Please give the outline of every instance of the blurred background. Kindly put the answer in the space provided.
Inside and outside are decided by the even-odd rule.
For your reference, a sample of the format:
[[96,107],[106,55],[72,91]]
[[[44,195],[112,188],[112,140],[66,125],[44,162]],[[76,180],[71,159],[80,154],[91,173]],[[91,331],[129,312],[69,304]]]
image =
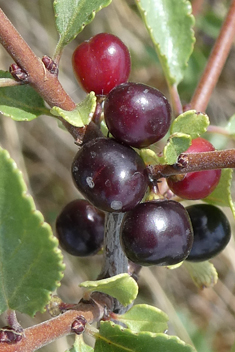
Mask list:
[[[154,305],[167,313],[170,319],[169,328],[170,334],[175,334],[185,341],[194,344],[198,352],[230,352],[235,339],[235,248],[233,238],[228,247],[218,256],[211,261],[215,266],[219,275],[218,284],[213,288],[199,290],[193,283],[189,275],[183,267],[173,271],[160,267],[145,268],[141,271],[139,281],[140,291],[137,301]],[[53,118],[43,116],[30,122],[17,123],[7,117],[0,116],[0,145],[8,150],[22,172],[28,187],[34,198],[37,207],[54,230],[55,220],[62,208],[70,201],[80,196],[73,185],[70,173],[70,166],[77,149],[71,136],[59,128]],[[144,83],[156,87],[168,96],[167,86],[153,46],[136,8],[135,1],[113,0],[112,4],[98,13],[93,22],[84,29],[64,50],[59,69],[59,78],[64,88],[76,103],[80,101],[86,96],[77,83],[73,74],[71,62],[72,53],[78,44],[96,34],[102,32],[108,32],[119,36],[130,50],[132,59],[131,81]],[[58,39],[55,25],[52,0],[0,0],[0,6],[39,58],[45,55],[52,56]],[[197,41],[184,80],[178,88],[183,103],[188,103],[204,67],[229,5],[229,1],[221,0],[194,0],[194,6],[198,5],[195,29]],[[218,83],[210,101],[207,112],[212,124],[225,126],[228,120],[235,112],[235,90],[234,86],[235,68],[235,47],[233,47]],[[63,300],[70,303],[78,301],[81,295],[78,285],[81,281],[96,279],[101,267],[102,257],[98,255],[88,258],[79,259],[63,252],[66,269],[58,293]],[[41,349],[41,352],[63,352],[72,345],[73,337],[69,336]],[[24,327],[46,320],[50,316],[46,313],[37,315],[32,319],[21,313],[17,316]],[[212,141],[216,148],[235,147],[233,140],[213,134]],[[7,70],[13,59],[0,46],[0,70]],[[229,209],[223,209],[229,218],[235,232],[234,220]],[[1,325],[5,325],[4,316]]]

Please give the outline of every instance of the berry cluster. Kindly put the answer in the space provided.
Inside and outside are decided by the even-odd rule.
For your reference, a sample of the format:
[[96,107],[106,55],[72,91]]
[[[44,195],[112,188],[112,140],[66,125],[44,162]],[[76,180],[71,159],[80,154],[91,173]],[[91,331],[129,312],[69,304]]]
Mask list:
[[[102,247],[104,228],[104,212],[125,212],[120,232],[120,243],[128,259],[140,265],[175,265],[184,260],[201,261],[209,259],[220,252],[228,243],[231,233],[228,220],[221,210],[212,205],[198,204],[185,208],[179,202],[162,198],[141,203],[150,182],[145,163],[134,148],[142,148],[147,147],[163,138],[169,129],[171,121],[171,107],[165,96],[156,89],[140,83],[127,82],[130,72],[131,61],[128,49],[118,38],[110,34],[102,33],[79,45],[73,55],[73,67],[77,78],[87,92],[94,91],[97,96],[103,95],[103,106],[99,105],[99,113],[96,118],[103,114],[105,122],[113,138],[97,137],[87,138],[77,153],[72,164],[72,177],[75,185],[86,200],[76,200],[68,204],[57,218],[56,227],[61,246],[73,255],[82,256],[94,254]],[[221,170],[206,171],[189,173],[179,180],[173,177],[168,179],[168,185],[175,195],[185,199],[199,199],[207,197],[216,187],[220,179]],[[215,150],[213,146],[203,138],[195,138],[186,153],[191,153]]]

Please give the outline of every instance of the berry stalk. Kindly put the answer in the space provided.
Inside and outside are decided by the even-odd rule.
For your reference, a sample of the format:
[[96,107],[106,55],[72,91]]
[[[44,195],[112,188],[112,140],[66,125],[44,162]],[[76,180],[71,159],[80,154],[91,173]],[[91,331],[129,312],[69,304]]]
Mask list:
[[108,278],[119,274],[128,272],[128,261],[120,245],[120,228],[122,221],[124,213],[106,213],[105,233],[104,238],[104,248],[103,267],[98,279]]
[[216,41],[211,53],[205,69],[196,89],[191,101],[190,108],[203,112],[206,110],[209,101],[213,90],[217,82],[223,68],[233,42],[235,34],[235,0],[232,0],[230,6],[228,13],[225,19],[219,35]]

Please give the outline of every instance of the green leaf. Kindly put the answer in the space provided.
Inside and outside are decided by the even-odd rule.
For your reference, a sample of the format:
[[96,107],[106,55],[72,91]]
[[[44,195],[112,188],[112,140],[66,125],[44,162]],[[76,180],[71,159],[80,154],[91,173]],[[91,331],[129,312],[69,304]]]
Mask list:
[[161,164],[159,163],[164,162],[164,158],[160,157],[158,157],[156,153],[152,150],[148,148],[144,149],[140,149],[139,154],[147,166],[148,165],[152,165]]
[[96,281],[87,281],[80,284],[79,286],[85,288],[89,291],[97,291],[105,293],[119,300],[122,305],[126,306],[132,302],[137,296],[138,292],[138,286],[135,280],[127,274],[120,274],[110,278]]
[[178,132],[184,133],[189,135],[194,139],[198,137],[202,134],[206,132],[207,128],[210,124],[209,119],[207,115],[202,113],[198,113],[194,110],[190,110],[183,113],[176,118],[173,122],[171,126],[171,134]]
[[1,167],[0,178],[0,284],[0,314],[8,309],[17,310],[32,316],[38,311],[44,311],[44,308],[50,299],[50,293],[56,289],[62,277],[62,271],[65,267],[62,263],[62,255],[58,248],[58,241],[53,235],[50,226],[45,222],[41,213],[35,209],[35,205],[31,196],[27,195],[27,189],[21,173],[17,168],[15,163],[10,157],[7,151],[0,148],[0,163]]
[[57,29],[60,35],[60,39],[57,45],[56,53],[60,52],[62,48],[76,37],[84,28],[88,24],[94,19],[96,13],[102,9],[110,4],[112,0],[54,0],[54,6],[55,16]]
[[94,352],[94,349],[85,343],[83,339],[83,335],[76,335],[75,343],[71,349],[64,351],[67,352]]
[[235,114],[233,115],[232,115],[226,127],[225,128],[230,134],[231,136],[235,137]]
[[161,333],[165,332],[168,328],[167,321],[169,320],[167,315],[159,309],[149,305],[145,304],[141,304],[133,306],[127,313],[121,315],[116,315],[115,321],[116,320],[124,323],[128,328],[132,330],[132,332],[137,332],[146,331],[154,333]]
[[188,149],[191,144],[192,140],[191,136],[183,133],[174,133],[174,134],[170,136],[168,140],[166,145],[163,150],[164,160],[166,164],[172,165],[176,162],[179,155]]
[[208,203],[219,206],[225,206],[230,207],[230,208],[235,218],[235,206],[233,202],[231,194],[232,176],[233,170],[231,169],[222,169],[220,181],[219,183],[213,192],[207,197],[202,200]]
[[71,111],[67,111],[63,110],[60,108],[55,106],[49,111],[55,116],[59,116],[63,118],[72,125],[78,127],[82,127],[86,125],[88,125],[92,118],[95,111],[96,105],[96,97],[94,92],[90,92],[83,101],[78,104],[77,104],[75,109]]
[[[43,100],[37,92],[27,84],[23,85],[6,87],[0,87],[0,113],[11,118],[16,121],[30,121],[38,117],[39,115],[48,114],[50,115],[49,109],[46,108]],[[8,72],[0,71],[0,78],[10,78],[13,76]]]
[[128,329],[124,329],[120,326],[109,322],[101,322],[100,330],[96,337],[97,338],[94,351],[97,352],[141,352],[145,351],[158,352],[195,352],[195,349],[191,346],[186,344],[178,338],[174,336],[170,336],[161,333],[155,334],[148,332],[133,333]]
[[195,284],[195,285],[201,289],[205,288],[212,287],[216,284],[218,279],[218,275],[216,270],[213,264],[208,261],[200,262],[196,263],[188,261],[184,261],[184,267],[186,268]]
[[160,61],[162,65],[167,80],[169,85],[178,84],[183,78],[187,65],[187,63],[192,52],[195,39],[192,27],[194,24],[194,19],[191,13],[191,5],[189,1],[185,0],[136,0],[137,7],[138,7],[153,42]]

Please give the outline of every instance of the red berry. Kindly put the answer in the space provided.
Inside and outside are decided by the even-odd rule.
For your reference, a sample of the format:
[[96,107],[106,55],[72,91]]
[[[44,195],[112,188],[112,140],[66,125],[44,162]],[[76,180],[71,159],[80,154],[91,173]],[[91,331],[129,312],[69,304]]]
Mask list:
[[122,41],[114,35],[106,33],[101,33],[84,42],[76,48],[73,54],[72,61],[74,71],[77,78],[86,92],[94,91],[98,95],[107,95],[111,89],[118,85],[127,81],[130,73],[131,64],[129,51]]
[[[171,189],[173,193],[182,198],[195,200],[198,199],[202,199],[206,197],[215,189],[219,182],[221,174],[221,170],[209,170],[205,171],[187,173],[184,178],[184,179],[180,181],[175,181],[172,177],[167,180],[169,188]],[[185,153],[197,153],[216,150],[215,149],[212,144],[208,141],[200,137],[193,140],[191,145]]]

